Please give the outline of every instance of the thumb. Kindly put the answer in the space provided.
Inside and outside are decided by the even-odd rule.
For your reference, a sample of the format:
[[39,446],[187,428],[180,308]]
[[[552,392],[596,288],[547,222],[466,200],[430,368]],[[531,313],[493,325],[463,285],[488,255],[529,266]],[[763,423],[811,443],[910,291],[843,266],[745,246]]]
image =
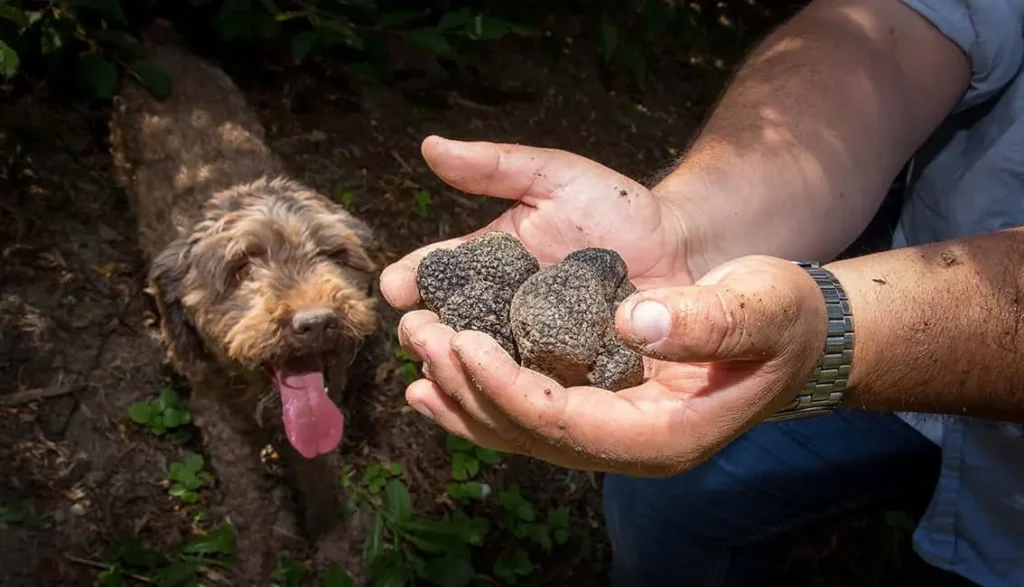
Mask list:
[[450,140],[432,134],[422,142],[421,153],[430,169],[447,184],[463,192],[506,199],[546,198],[559,189],[581,177],[596,173],[616,173],[596,162],[570,152],[554,149],[482,141],[470,142]]
[[813,279],[798,267],[782,259],[760,256],[751,256],[735,260],[718,267],[692,286],[659,288],[636,293],[620,304],[616,314],[616,327],[623,342],[642,354],[673,362],[752,361],[767,361],[782,355],[792,349],[825,340],[826,316],[824,300]]

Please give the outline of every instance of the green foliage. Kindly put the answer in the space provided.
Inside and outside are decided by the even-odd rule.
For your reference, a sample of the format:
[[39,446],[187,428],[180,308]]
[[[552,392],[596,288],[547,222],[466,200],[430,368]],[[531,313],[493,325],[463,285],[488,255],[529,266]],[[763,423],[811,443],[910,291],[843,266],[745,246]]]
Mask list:
[[407,352],[399,346],[394,347],[394,353],[400,362],[400,369],[403,376],[409,383],[419,378],[418,361]]
[[34,528],[39,526],[42,520],[32,508],[10,505],[0,505],[0,530],[6,530],[12,527],[29,527]]
[[433,202],[433,198],[429,190],[421,189],[414,192],[413,199],[413,204],[415,212],[422,217],[426,217],[428,213],[429,209]]
[[203,455],[195,454],[180,462],[174,462],[169,466],[168,478],[172,483],[169,489],[169,494],[186,503],[196,503],[198,499],[198,490],[204,486],[211,485],[214,479],[213,475],[207,471],[202,470],[204,462]]
[[331,51],[347,59],[349,75],[379,77],[387,73],[381,57],[385,40],[397,39],[442,59],[458,59],[469,44],[497,40],[508,35],[531,35],[535,32],[526,26],[508,21],[488,11],[470,8],[436,9],[440,2],[414,10],[386,8],[374,0],[151,0],[140,2],[125,0],[0,0],[0,76],[11,82],[25,76],[25,63],[34,63],[56,79],[64,79],[72,67],[77,84],[96,100],[110,99],[122,78],[131,77],[161,99],[173,91],[171,80],[160,66],[146,61],[140,45],[141,28],[158,15],[169,9],[190,26],[178,28],[184,34],[212,30],[225,49],[267,48],[268,54],[287,54],[289,62],[295,66]]
[[[454,506],[449,511],[431,516],[418,513],[403,477],[405,472],[402,465],[384,459],[365,467],[358,482],[354,467],[346,467],[340,483],[352,497],[349,506],[351,512],[366,507],[372,517],[371,527],[363,545],[363,557],[372,586],[435,585],[445,587],[524,584],[535,573],[537,566],[531,554],[534,549],[550,554],[556,546],[565,545],[569,539],[569,509],[562,507],[539,513],[517,485],[513,485],[500,492],[495,503],[487,501],[491,486],[479,478],[485,471],[501,462],[500,454],[453,435],[447,435],[447,447],[452,457],[452,481],[447,494]],[[490,511],[496,504],[498,513]]]
[[192,418],[179,394],[169,387],[165,387],[154,402],[134,402],[128,409],[128,416],[138,424],[145,426],[156,436],[163,436],[169,433],[169,437],[174,443],[183,444],[192,438]]
[[481,466],[489,466],[497,464],[500,459],[499,455],[494,451],[478,446],[466,439],[449,434],[447,438],[447,448],[452,457],[452,478],[457,481],[469,481],[479,473]]
[[171,556],[167,556],[142,544],[138,539],[134,538],[119,541],[113,544],[109,552],[110,566],[98,574],[98,584],[104,587],[121,587],[134,582],[125,581],[128,574],[142,577],[151,584],[160,587],[197,587],[201,585],[199,571],[205,564],[231,568],[234,564],[235,539],[233,526],[223,525],[192,538],[180,546]]

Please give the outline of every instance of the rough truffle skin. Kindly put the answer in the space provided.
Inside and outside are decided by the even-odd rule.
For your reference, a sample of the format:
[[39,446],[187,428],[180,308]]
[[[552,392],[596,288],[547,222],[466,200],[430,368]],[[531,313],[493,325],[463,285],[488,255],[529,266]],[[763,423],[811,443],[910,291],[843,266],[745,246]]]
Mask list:
[[539,263],[513,235],[501,232],[491,232],[466,242],[452,249],[437,249],[426,255],[417,268],[417,283],[424,306],[438,314],[442,322],[456,330],[478,330],[491,336],[518,362],[518,355],[509,320],[509,309],[514,293],[525,280],[539,270]]
[[572,252],[558,263],[537,272],[524,281],[513,296],[510,311],[511,329],[519,350],[521,365],[548,375],[566,386],[589,385],[615,391],[640,384],[643,379],[643,365],[641,357],[623,344],[615,332],[614,317],[618,304],[637,290],[626,278],[627,268],[621,257],[612,250],[589,248]]

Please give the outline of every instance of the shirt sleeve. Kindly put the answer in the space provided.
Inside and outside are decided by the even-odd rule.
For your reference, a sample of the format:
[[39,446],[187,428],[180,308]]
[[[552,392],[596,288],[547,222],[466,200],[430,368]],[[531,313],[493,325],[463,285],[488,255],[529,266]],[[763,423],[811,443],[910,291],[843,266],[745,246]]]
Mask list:
[[981,103],[1000,91],[1016,77],[1024,60],[1024,0],[900,0],[906,5],[922,16],[959,47],[969,58],[972,74],[969,88],[955,110],[959,111]]

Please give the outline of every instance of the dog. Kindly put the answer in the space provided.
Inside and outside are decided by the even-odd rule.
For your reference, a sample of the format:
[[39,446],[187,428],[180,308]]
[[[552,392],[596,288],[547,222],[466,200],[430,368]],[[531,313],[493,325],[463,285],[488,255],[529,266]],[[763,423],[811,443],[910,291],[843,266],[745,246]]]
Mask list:
[[264,579],[277,562],[274,531],[295,522],[274,494],[259,454],[275,438],[304,513],[304,531],[312,542],[334,531],[341,519],[339,444],[343,437],[344,417],[339,405],[351,366],[363,342],[379,328],[377,297],[372,294],[378,267],[370,253],[374,238],[368,224],[294,178],[266,144],[264,127],[236,84],[222,69],[188,51],[171,24],[156,20],[142,36],[147,59],[161,66],[171,76],[171,95],[160,100],[134,80],[126,80],[117,89],[110,120],[110,143],[118,183],[123,187],[138,222],[138,242],[149,267],[146,290],[154,301],[169,364],[191,383],[190,409],[231,507],[242,562],[251,573]]

